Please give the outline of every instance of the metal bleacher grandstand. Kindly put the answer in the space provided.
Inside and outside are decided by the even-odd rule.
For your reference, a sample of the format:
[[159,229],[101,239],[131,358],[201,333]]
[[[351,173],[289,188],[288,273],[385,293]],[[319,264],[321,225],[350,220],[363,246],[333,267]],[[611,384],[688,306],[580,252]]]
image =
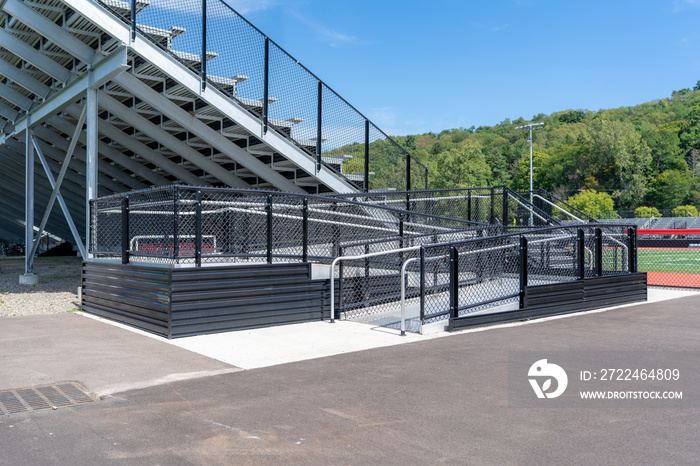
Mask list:
[[[497,320],[514,320],[602,305],[607,289],[612,299],[642,299],[647,286],[636,272],[634,230],[623,224],[603,225],[544,191],[518,193],[505,187],[429,191],[427,168],[277,44],[221,0],[0,0],[0,239],[23,236],[26,247],[24,284],[34,281],[33,258],[45,233],[72,242],[83,258],[82,308],[170,337],[339,316],[370,315],[397,324],[396,311],[408,301],[418,325],[449,320],[456,327]],[[589,286],[597,297],[581,302]],[[50,215],[56,202],[64,215]],[[619,287],[631,287],[625,296],[616,294]]]

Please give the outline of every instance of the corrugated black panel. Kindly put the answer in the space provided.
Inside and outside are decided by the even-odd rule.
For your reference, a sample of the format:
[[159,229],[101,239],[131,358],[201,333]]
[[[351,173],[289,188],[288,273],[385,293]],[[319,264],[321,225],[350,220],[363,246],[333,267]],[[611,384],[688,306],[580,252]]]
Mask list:
[[171,337],[177,337],[319,320],[329,317],[329,281],[310,281],[310,264],[288,263],[239,265],[238,266],[174,269],[172,274],[171,295]]
[[635,274],[590,278],[583,280],[558,284],[527,287],[526,292],[526,307],[515,311],[473,316],[465,316],[449,320],[449,330],[457,330],[471,327],[525,320],[541,317],[584,311],[616,305],[647,300],[647,284],[646,273]]
[[329,284],[327,280],[311,281],[310,276],[310,264],[283,263],[173,269],[102,263],[86,263],[83,267],[83,310],[165,336],[169,338],[318,320],[329,317]]
[[124,323],[167,337],[169,333],[169,316],[170,270],[162,268],[115,264],[95,263],[84,263],[82,270],[82,307],[84,311]]

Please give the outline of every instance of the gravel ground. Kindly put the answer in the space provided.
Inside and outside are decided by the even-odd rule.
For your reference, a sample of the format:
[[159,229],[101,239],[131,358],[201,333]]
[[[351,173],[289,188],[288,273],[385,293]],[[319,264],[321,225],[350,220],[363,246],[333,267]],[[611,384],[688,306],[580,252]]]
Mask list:
[[24,273],[24,257],[0,258],[0,317],[61,313],[70,311],[78,308],[77,289],[80,285],[81,257],[40,257],[35,259],[35,273],[39,275],[39,285],[30,286],[19,284],[19,276]]

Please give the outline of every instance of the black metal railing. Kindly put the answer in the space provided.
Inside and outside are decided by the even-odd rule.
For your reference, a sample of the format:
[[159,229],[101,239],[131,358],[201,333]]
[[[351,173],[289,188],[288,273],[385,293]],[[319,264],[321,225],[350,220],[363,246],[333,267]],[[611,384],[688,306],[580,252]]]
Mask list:
[[[427,291],[421,298],[421,321],[427,321],[444,316],[457,317],[470,314],[518,309],[522,307],[524,287],[529,286],[562,283],[597,276],[619,275],[636,272],[636,229],[629,225],[613,225],[599,226],[576,225],[572,226],[559,226],[447,244],[424,245],[420,266],[426,276],[438,274],[441,278],[425,287]],[[440,296],[441,287],[446,287],[448,291],[444,296]],[[430,290],[437,288],[439,292],[430,294]]]
[[264,133],[272,128],[315,159],[318,170],[322,167],[336,172],[360,190],[385,189],[411,190],[428,188],[427,167],[420,162],[297,60],[222,0],[153,0],[149,3],[133,0],[119,1],[97,0],[105,7],[130,26],[133,39],[137,33],[161,47],[194,73],[200,76],[202,88],[214,87],[262,120]]
[[329,262],[338,255],[342,244],[404,235],[408,238],[420,235],[448,232],[483,226],[478,223],[401,210],[389,207],[363,204],[352,200],[269,191],[198,187],[174,185],[104,197],[91,201],[91,224],[90,253],[99,258],[119,259],[126,264],[134,260],[176,264],[193,264],[198,266],[204,263],[309,261]]
[[342,250],[346,256],[375,255],[370,257],[341,261],[338,273],[337,318],[342,312],[346,317],[398,327],[400,306],[400,270],[407,260],[418,259],[407,265],[408,278],[405,296],[415,311],[407,319],[421,325],[454,317],[522,309],[525,304],[526,287],[563,283],[595,277],[630,274],[637,271],[636,246],[636,229],[630,225],[597,225],[581,224],[528,230],[514,233],[496,234],[486,229],[448,233],[441,236],[465,235],[460,241],[441,242],[427,235],[420,236],[412,243],[406,238],[394,238],[344,245]]
[[559,222],[577,222],[581,221],[586,222],[597,223],[596,219],[569,204],[546,190],[540,189],[530,191],[519,191],[518,194],[527,199],[532,198],[532,204],[548,214]]

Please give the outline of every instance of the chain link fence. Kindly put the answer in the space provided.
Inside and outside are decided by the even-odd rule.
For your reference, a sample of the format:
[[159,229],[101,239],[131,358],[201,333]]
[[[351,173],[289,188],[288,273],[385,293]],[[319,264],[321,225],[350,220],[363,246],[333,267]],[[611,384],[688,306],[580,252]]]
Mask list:
[[669,287],[694,288],[700,288],[700,230],[690,230],[666,231],[644,230],[640,231],[638,239],[638,265],[639,271],[647,272],[648,281],[649,285]]
[[[316,160],[318,167],[333,171],[358,189],[406,190],[427,188],[427,168],[294,58],[222,0],[97,0],[105,7],[142,36],[160,47],[194,73],[200,75],[203,85],[218,89],[263,122],[265,130],[272,128]],[[196,112],[203,103],[192,102],[186,110]],[[179,85],[170,82],[166,91],[170,92]]]
[[488,224],[500,224],[506,227],[517,229],[554,226],[560,223],[552,217],[550,210],[545,210],[536,204],[531,204],[528,198],[504,186],[487,188],[469,188],[411,191],[393,191],[341,194],[332,194],[333,197],[350,198],[365,203],[395,207],[409,211]]
[[479,239],[475,239],[449,244],[436,244],[423,246],[422,259],[422,271],[424,292],[421,297],[423,311],[421,315],[425,323],[457,316],[504,312],[519,309],[523,287],[561,283],[587,278],[636,272],[634,265],[636,261],[634,240],[637,231],[626,225],[612,225],[598,226],[578,225],[554,227]]
[[274,192],[181,186],[169,186],[106,197],[92,201],[90,254],[102,258],[120,259],[125,263],[134,260],[179,264],[310,261],[328,263],[341,253],[341,245],[382,239],[406,237],[406,241],[417,242],[419,237],[450,238],[452,232],[474,228],[475,224],[465,221],[443,218],[381,206],[363,204],[352,200]]

